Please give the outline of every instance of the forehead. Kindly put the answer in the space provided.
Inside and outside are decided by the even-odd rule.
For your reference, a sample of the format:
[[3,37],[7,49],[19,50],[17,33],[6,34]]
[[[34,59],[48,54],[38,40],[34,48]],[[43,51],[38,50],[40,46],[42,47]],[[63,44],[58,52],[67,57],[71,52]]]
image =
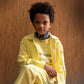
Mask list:
[[49,15],[47,14],[43,14],[37,13],[34,18],[34,20],[50,20]]

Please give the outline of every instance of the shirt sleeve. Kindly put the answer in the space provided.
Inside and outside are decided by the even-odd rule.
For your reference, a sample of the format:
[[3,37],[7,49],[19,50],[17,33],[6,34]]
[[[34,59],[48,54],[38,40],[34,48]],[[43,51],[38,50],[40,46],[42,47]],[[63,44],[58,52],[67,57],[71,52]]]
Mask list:
[[46,64],[42,61],[40,61],[32,58],[29,54],[28,48],[26,47],[25,43],[26,43],[24,38],[23,38],[20,44],[20,48],[17,61],[18,61],[18,63],[20,67],[26,65],[32,64],[41,68],[44,68],[44,64]]
[[59,58],[60,62],[59,60],[60,64],[59,62],[60,66],[59,70],[57,74],[58,84],[66,84],[66,72],[64,59],[64,54],[63,47],[60,41],[59,40],[58,46],[59,50],[59,54],[60,60]]

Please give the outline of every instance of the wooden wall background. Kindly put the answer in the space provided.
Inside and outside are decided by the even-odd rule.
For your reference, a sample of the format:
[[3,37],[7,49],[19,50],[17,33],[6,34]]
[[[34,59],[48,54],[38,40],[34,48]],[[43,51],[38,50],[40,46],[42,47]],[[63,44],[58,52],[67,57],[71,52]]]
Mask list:
[[[43,0],[41,1],[47,1],[51,3],[49,4],[52,4],[54,8],[56,13],[55,16],[55,21],[52,28],[51,27],[50,32],[60,38],[61,41],[64,47],[65,59],[67,74],[67,84],[84,84],[84,0]],[[27,12],[31,6],[31,4],[37,2],[42,0],[39,0],[0,0],[0,84],[13,84],[17,76],[19,68],[17,62],[17,57],[19,49],[19,45],[22,38],[23,37],[26,35],[31,33],[34,32],[33,26],[32,25],[30,21],[28,12]]]

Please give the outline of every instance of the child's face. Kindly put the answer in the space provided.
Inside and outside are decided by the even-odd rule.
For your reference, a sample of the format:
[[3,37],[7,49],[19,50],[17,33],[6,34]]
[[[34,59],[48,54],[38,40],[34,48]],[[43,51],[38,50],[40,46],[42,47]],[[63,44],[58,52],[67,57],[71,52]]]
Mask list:
[[48,33],[46,32],[50,29],[48,28],[51,28],[52,23],[50,23],[50,19],[48,14],[43,14],[37,13],[34,18],[33,25],[35,29],[36,32],[42,35],[43,34]]

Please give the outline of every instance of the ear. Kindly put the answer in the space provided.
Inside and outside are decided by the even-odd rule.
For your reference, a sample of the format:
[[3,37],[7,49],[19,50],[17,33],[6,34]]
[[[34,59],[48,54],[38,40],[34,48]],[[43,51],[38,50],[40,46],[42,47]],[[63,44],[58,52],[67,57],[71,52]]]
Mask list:
[[51,28],[53,24],[51,22],[49,25],[50,27],[48,28]]

